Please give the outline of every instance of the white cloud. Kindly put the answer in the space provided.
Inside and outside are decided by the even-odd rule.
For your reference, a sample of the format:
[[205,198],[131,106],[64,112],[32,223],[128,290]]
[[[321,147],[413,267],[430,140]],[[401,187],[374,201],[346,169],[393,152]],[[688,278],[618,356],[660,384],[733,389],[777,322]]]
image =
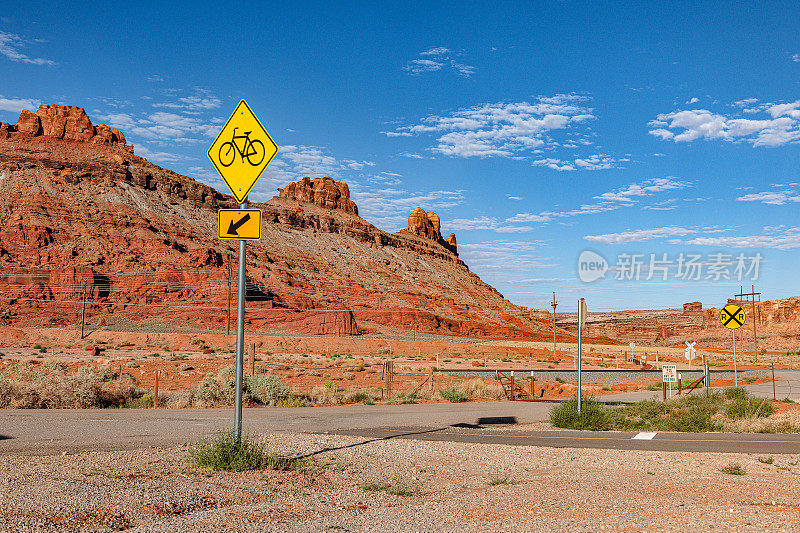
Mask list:
[[589,170],[602,170],[615,168],[619,168],[617,163],[628,162],[629,158],[614,158],[606,154],[595,154],[581,158],[576,158],[571,161],[567,161],[555,158],[546,158],[532,161],[534,166],[543,166],[560,171]]
[[415,76],[425,73],[439,71],[445,69],[450,69],[460,76],[465,77],[471,76],[476,70],[475,66],[467,65],[459,62],[454,58],[460,56],[449,49],[444,47],[436,47],[420,53],[421,58],[411,59],[403,69]]
[[221,125],[219,119],[204,120],[194,115],[190,116],[170,112],[158,111],[141,117],[136,117],[127,113],[113,113],[99,114],[97,118],[114,127],[133,137],[138,136],[150,141],[175,142],[190,142],[202,140],[215,136],[219,131]]
[[690,183],[678,179],[674,177],[668,177],[664,178],[655,178],[639,183],[633,183],[624,188],[604,193],[594,198],[608,201],[629,202],[634,202],[633,198],[638,197],[649,196],[661,192],[686,188],[691,187]]
[[175,101],[152,103],[153,107],[159,107],[184,110],[188,112],[195,112],[206,111],[216,109],[221,106],[222,101],[210,91],[202,88],[196,87],[191,95],[182,97],[178,97]]
[[450,53],[450,49],[443,47],[436,47],[420,53],[420,55],[433,56],[441,56],[446,55]]
[[695,97],[692,98],[685,103],[688,105],[690,105],[699,102],[699,98]]
[[519,201],[523,200],[523,197],[507,195],[507,198],[511,200],[515,200]]
[[32,58],[22,53],[20,49],[31,43],[18,35],[2,31],[0,31],[0,54],[12,61],[28,64],[37,65],[45,65],[49,66],[56,65],[56,62],[48,59],[40,58]]
[[[423,192],[388,188],[362,187],[357,181],[351,184],[351,198],[358,204],[360,215],[383,229],[398,230],[407,226],[408,216],[413,209],[419,206],[428,211],[434,211],[451,208],[463,203],[464,197],[462,190],[438,190]],[[442,219],[442,234],[458,229],[449,221]]]
[[[759,107],[742,110],[750,114],[764,113],[769,116],[761,119],[741,118],[714,113],[705,109],[677,111],[665,114],[660,114],[648,124],[652,128],[649,133],[664,140],[672,140],[676,142],[687,142],[702,138],[707,139],[719,139],[732,142],[737,141],[748,142],[755,146],[776,146],[800,141],[800,99],[794,102],[779,104],[765,104]],[[751,99],[737,101],[734,105],[740,107],[754,103]]]
[[558,265],[542,262],[550,258],[541,258],[540,250],[545,243],[538,241],[522,241],[495,240],[476,243],[459,243],[459,253],[461,258],[470,265],[471,269],[486,272],[502,272],[504,276],[504,281],[509,281],[505,274],[510,271],[526,271],[532,268],[550,268]]
[[504,223],[494,217],[483,216],[470,219],[455,219],[450,222],[450,226],[457,230],[490,230],[499,233],[521,233],[533,230],[534,228],[530,226],[517,226]]
[[587,241],[603,244],[618,244],[634,242],[639,242],[658,238],[684,236],[695,233],[699,230],[685,228],[676,226],[667,226],[665,227],[642,230],[635,230],[599,235],[588,235],[584,237]]
[[0,95],[0,111],[5,111],[15,113],[20,113],[24,108],[35,112],[38,108],[40,102],[34,99],[20,98],[5,98]]
[[793,54],[792,57],[792,61],[795,62],[800,62],[800,54]]
[[136,154],[147,159],[152,162],[164,164],[185,161],[187,157],[162,151],[152,151],[145,146],[140,145],[136,147]]
[[790,191],[766,191],[762,192],[748,194],[737,198],[737,201],[754,202],[760,202],[773,205],[782,205],[788,202],[800,202],[800,195]]
[[[769,248],[785,250],[800,248],[800,227],[785,228],[782,232],[775,234],[771,234],[736,236],[712,237],[698,237],[685,242],[691,245],[736,248]],[[764,233],[774,233],[775,229]]]
[[[573,94],[561,94],[551,97],[539,97],[535,102],[488,103],[458,110],[447,115],[429,115],[416,124],[404,126],[383,133],[391,137],[406,137],[433,134],[439,135],[432,150],[443,155],[462,157],[521,157],[526,154],[536,153],[545,148],[555,148],[559,146],[549,135],[556,130],[569,130],[573,132],[595,117],[591,114],[592,110],[584,105],[591,98]],[[586,169],[609,164],[604,155],[595,155],[570,163]],[[560,160],[552,159],[554,165]]]

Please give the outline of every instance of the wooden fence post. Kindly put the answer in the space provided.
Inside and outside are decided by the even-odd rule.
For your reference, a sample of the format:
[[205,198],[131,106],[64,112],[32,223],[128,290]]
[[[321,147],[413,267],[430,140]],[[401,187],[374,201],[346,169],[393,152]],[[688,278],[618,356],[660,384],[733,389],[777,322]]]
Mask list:
[[158,402],[159,390],[159,371],[157,368],[155,371],[155,376],[154,397],[154,408],[158,408],[159,404]]
[[255,375],[255,361],[256,349],[256,345],[255,343],[251,343],[251,356],[250,375],[253,376]]

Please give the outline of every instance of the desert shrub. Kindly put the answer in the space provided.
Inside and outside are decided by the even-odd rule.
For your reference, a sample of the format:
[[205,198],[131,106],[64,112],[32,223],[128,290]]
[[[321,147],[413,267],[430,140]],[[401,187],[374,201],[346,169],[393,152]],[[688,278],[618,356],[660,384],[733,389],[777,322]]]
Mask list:
[[695,396],[680,397],[667,402],[663,402],[650,400],[628,405],[608,411],[611,418],[611,427],[618,430],[637,431],[647,430],[692,432],[715,431],[722,429],[722,425],[714,420],[714,415],[719,411],[723,401],[721,396],[715,394],[709,397]]
[[135,384],[129,375],[119,376],[114,374],[108,366],[95,367],[89,366],[82,367],[74,374],[66,374],[64,365],[43,365],[45,369],[35,369],[31,366],[23,365],[17,367],[13,379],[4,378],[2,387],[3,391],[0,405],[21,408],[86,408],[121,407],[136,396]]
[[297,395],[290,395],[279,399],[276,403],[276,407],[313,407],[314,403],[310,399],[305,396]]
[[363,390],[349,392],[345,397],[344,403],[372,403],[372,399],[368,392]]
[[[236,372],[234,366],[227,366],[218,371],[216,375],[206,375],[197,386],[194,392],[194,403],[211,406],[222,405],[232,405],[235,401],[236,379]],[[281,382],[277,376],[270,374],[258,374],[251,376],[243,376],[242,389],[242,401],[247,404],[254,405],[270,405],[291,394],[289,388]]]
[[229,405],[234,404],[235,396],[235,370],[233,366],[226,366],[216,373],[218,374],[204,376],[195,389],[195,398],[196,402],[206,406]]
[[775,411],[771,402],[766,399],[752,398],[743,399],[737,398],[725,406],[724,413],[726,417],[735,420],[745,418],[761,418],[771,416]]
[[479,378],[471,378],[456,385],[456,388],[468,398],[477,398],[500,399],[505,398],[505,394],[501,385],[495,381],[489,381]]
[[749,395],[745,389],[741,387],[730,387],[724,390],[724,394],[725,398],[729,400],[734,400],[738,399],[743,400],[748,400]]
[[561,403],[553,408],[550,413],[550,421],[553,426],[562,428],[584,430],[600,431],[609,429],[610,423],[610,418],[604,406],[592,398],[582,398],[581,403],[581,412],[579,416],[578,411],[578,403],[577,394],[566,401]]
[[188,461],[197,466],[210,468],[215,470],[234,471],[260,470],[264,469],[281,470],[302,470],[305,462],[300,458],[283,456],[269,452],[264,444],[256,441],[247,435],[242,435],[241,439],[237,440],[232,431],[221,432],[210,438],[203,438],[188,451]]
[[659,421],[657,425],[657,429],[664,431],[697,432],[708,432],[721,430],[724,426],[712,419],[712,414],[702,408],[692,407],[687,410],[678,410],[673,412],[668,416]]
[[467,396],[462,392],[458,390],[455,386],[451,385],[444,388],[439,389],[439,395],[444,399],[452,403],[459,403],[463,402],[467,400]]
[[270,374],[257,374],[259,375],[246,376],[243,383],[243,402],[267,405],[274,403],[290,394],[289,388],[281,382],[277,376]]
[[731,463],[720,469],[721,472],[731,475],[745,475],[745,469],[738,463]]
[[311,400],[317,405],[338,405],[343,403],[344,395],[338,391],[338,384],[332,381],[322,385],[315,386],[310,393]]

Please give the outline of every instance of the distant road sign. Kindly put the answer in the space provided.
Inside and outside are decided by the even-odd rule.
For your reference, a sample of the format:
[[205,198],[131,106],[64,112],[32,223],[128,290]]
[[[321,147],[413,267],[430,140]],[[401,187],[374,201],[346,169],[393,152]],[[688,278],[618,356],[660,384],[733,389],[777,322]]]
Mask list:
[[673,364],[666,364],[662,366],[662,379],[664,383],[677,383],[677,365]]
[[738,304],[726,304],[720,312],[720,321],[723,326],[729,329],[737,329],[743,326],[746,320],[746,313]]
[[259,240],[261,235],[261,215],[262,213],[260,209],[220,209],[218,213],[219,223],[218,236],[222,239],[249,240]]
[[207,155],[239,204],[243,203],[256,182],[278,152],[278,147],[264,127],[245,101],[241,100],[207,151]]

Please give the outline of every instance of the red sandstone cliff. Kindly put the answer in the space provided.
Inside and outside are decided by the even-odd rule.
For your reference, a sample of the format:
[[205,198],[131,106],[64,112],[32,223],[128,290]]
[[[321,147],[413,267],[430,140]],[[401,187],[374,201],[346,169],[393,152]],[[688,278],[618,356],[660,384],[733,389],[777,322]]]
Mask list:
[[[236,207],[234,199],[194,180],[157,166],[134,154],[122,133],[102,125],[94,126],[81,108],[42,105],[36,114],[24,111],[16,125],[0,124],[0,320],[7,324],[76,324],[85,283],[90,313],[117,327],[173,327],[219,329],[225,319],[227,275],[237,245],[216,239],[216,207]],[[455,237],[445,241],[433,234],[386,233],[359,217],[346,184],[325,176],[288,185],[270,202],[252,205],[263,210],[262,240],[248,245],[248,328],[340,334],[356,333],[354,318],[364,324],[379,324],[430,332],[477,336],[548,337],[550,329],[477,278],[455,254]],[[424,218],[438,230],[438,217]]]

